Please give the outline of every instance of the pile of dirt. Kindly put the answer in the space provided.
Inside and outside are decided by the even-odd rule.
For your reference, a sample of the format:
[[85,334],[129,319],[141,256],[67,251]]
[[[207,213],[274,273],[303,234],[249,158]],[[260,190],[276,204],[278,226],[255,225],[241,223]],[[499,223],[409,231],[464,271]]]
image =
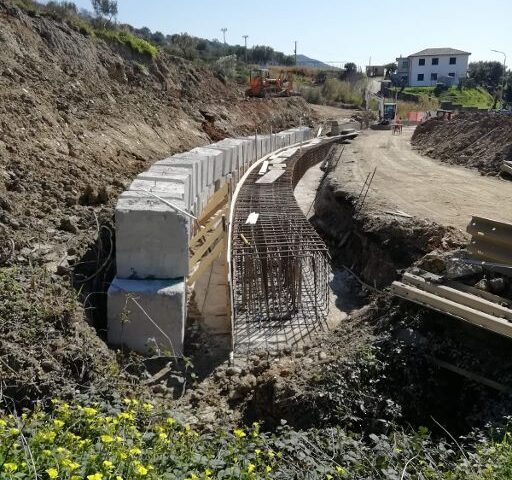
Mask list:
[[504,160],[512,161],[512,118],[504,116],[486,113],[477,113],[463,112],[448,121],[432,119],[418,126],[412,138],[412,144],[424,154],[451,164],[457,164],[477,169],[484,174],[497,175]]
[[[155,60],[116,42],[110,42],[76,31],[66,23],[23,10],[5,0],[0,0],[0,274],[4,274],[6,284],[27,293],[40,289],[35,303],[45,306],[44,312],[37,308],[5,309],[0,334],[0,378],[9,382],[0,386],[15,402],[48,398],[51,393],[98,390],[121,373],[114,356],[87,325],[74,289],[78,288],[88,313],[105,303],[105,292],[112,275],[114,236],[112,225],[113,208],[117,197],[135,176],[157,160],[226,137],[283,129],[298,125],[300,117],[312,122],[312,112],[302,98],[262,100],[245,100],[242,86],[221,80],[208,68],[162,52]],[[72,302],[72,315],[59,308]],[[45,294],[56,296],[46,305],[44,299]]]

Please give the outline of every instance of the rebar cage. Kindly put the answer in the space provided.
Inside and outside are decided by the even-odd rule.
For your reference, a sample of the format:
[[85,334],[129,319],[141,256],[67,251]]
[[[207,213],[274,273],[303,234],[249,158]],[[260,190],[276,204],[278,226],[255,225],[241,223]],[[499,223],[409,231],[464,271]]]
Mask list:
[[[287,160],[284,174],[271,184],[255,183],[260,177],[257,168],[251,172],[240,189],[234,208],[232,231],[232,271],[234,343],[235,352],[246,352],[259,349],[276,350],[299,343],[315,331],[324,327],[328,313],[330,264],[326,245],[302,212],[295,199],[293,189],[309,167],[324,160],[332,145],[332,141],[300,150]],[[245,223],[252,212],[259,214],[256,224]]]

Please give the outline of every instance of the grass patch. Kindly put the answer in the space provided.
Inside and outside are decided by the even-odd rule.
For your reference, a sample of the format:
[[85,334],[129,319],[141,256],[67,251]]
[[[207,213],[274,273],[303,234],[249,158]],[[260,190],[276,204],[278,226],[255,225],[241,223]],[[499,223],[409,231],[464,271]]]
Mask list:
[[101,30],[96,30],[95,33],[97,37],[110,41],[117,42],[126,46],[132,50],[142,55],[147,55],[154,59],[158,56],[159,51],[157,47],[143,39],[135,36],[126,31],[110,30],[105,29]]
[[484,109],[490,108],[492,106],[493,100],[492,96],[484,89],[480,87],[474,88],[460,88],[452,86],[436,95],[435,92],[435,87],[406,87],[403,91],[406,93],[416,95],[419,97],[436,98],[440,101],[449,101],[455,104],[459,104],[466,107],[476,107]]

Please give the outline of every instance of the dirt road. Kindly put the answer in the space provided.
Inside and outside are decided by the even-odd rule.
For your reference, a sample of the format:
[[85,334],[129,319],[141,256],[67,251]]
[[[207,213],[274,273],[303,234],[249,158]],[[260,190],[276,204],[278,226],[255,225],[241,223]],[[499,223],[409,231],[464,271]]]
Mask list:
[[462,167],[447,165],[419,154],[412,150],[410,141],[414,128],[405,127],[402,135],[393,136],[390,131],[365,131],[350,145],[346,146],[335,175],[343,190],[358,196],[368,174],[377,168],[370,191],[366,200],[365,208],[381,211],[383,215],[391,215],[387,212],[399,210],[413,216],[434,221],[443,225],[451,225],[464,231],[472,215],[477,215],[505,221],[512,221],[512,183],[497,178],[481,176],[478,172]]

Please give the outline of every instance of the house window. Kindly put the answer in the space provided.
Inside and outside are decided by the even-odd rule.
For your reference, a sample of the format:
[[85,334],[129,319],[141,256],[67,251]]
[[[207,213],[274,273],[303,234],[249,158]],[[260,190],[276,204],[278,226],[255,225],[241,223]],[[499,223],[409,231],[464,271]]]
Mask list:
[[436,73],[431,73],[431,78],[430,76],[431,81],[436,81],[438,77],[438,74]]
[[439,63],[439,58],[432,58],[432,65],[438,65]]
[[456,63],[456,57],[450,57],[449,62],[450,65],[455,65]]
[[407,69],[408,67],[408,63],[407,61],[403,61],[402,63],[402,67],[403,69]]
[[425,60],[424,58],[420,58],[418,63],[420,67],[421,66],[424,66],[425,64]]
[[422,73],[420,74],[418,74],[417,77],[417,81],[424,81],[424,74]]
[[447,75],[450,77],[454,78],[455,76],[455,72],[451,72]]

